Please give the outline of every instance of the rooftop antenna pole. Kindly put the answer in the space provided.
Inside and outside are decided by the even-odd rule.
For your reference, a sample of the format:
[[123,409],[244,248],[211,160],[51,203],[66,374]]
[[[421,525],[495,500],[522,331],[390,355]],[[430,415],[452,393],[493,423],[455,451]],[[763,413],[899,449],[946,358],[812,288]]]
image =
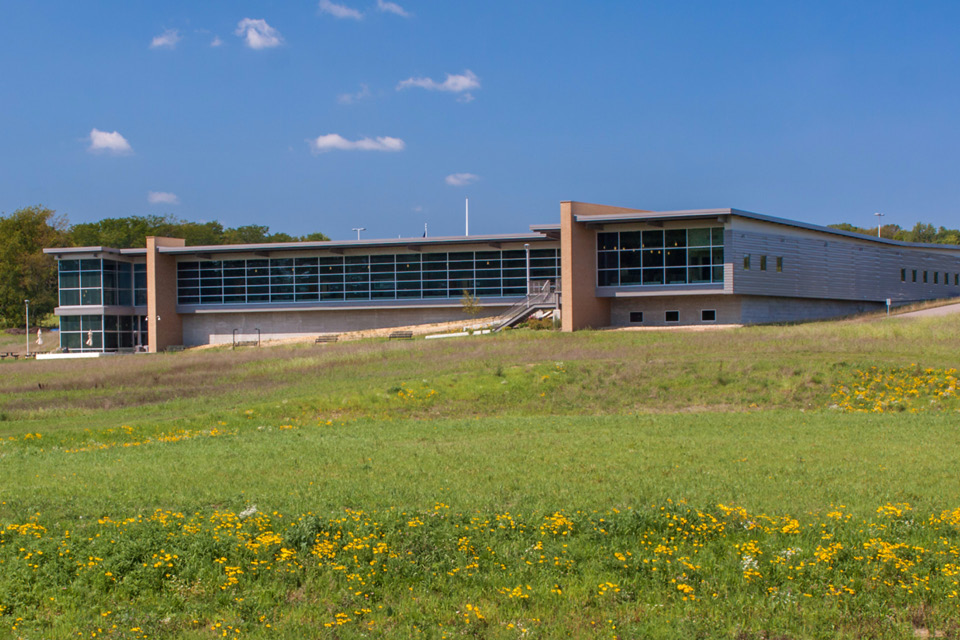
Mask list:
[[882,217],[886,214],[882,213],[879,213],[879,212],[873,215],[877,216],[878,222],[878,238],[882,237],[881,236],[882,221]]
[[357,240],[360,240],[360,234],[362,231],[366,231],[366,228],[353,228],[352,230],[357,232]]
[[467,197],[465,200],[465,236],[469,236],[469,200]]
[[423,237],[426,238],[428,237],[428,225],[425,221],[424,226],[424,232]]

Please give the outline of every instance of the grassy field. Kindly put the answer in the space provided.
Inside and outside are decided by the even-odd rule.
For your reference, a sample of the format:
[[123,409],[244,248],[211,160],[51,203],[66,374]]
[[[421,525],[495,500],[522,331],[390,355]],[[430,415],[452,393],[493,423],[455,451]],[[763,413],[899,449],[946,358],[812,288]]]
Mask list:
[[960,495],[957,380],[960,320],[949,317],[750,328],[723,332],[516,332],[461,340],[347,343],[127,357],[96,361],[0,363],[0,633],[13,637],[255,637],[712,638],[959,637],[960,626]]

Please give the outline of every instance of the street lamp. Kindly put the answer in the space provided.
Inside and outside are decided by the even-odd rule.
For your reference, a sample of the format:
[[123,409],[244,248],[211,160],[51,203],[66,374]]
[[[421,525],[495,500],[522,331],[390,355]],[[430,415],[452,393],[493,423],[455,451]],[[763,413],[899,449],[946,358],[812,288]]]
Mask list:
[[29,318],[29,304],[31,300],[27,299],[24,301],[26,310],[26,356],[29,357],[30,353],[30,341]]
[[360,240],[360,234],[362,231],[366,231],[366,228],[353,228],[352,230],[356,232],[357,232],[357,240]]
[[881,221],[882,217],[886,214],[883,213],[878,213],[874,213],[874,215],[878,217],[878,238],[882,237],[881,236],[882,220]]

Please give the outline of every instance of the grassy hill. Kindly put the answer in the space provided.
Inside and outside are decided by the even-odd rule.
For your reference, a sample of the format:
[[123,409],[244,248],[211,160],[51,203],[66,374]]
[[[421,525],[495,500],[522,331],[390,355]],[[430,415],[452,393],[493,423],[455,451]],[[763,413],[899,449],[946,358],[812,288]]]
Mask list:
[[714,332],[516,332],[458,340],[398,342],[376,341],[127,357],[95,361],[0,363],[0,629],[12,637],[442,637],[539,638],[728,637],[733,638],[892,637],[959,633],[960,493],[956,365],[960,348],[958,319],[852,321]]

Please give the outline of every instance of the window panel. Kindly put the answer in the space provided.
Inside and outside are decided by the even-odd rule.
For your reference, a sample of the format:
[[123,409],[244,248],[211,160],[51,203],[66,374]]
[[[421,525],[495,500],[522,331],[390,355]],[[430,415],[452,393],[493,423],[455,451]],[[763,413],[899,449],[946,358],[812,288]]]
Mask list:
[[692,247],[709,247],[711,244],[711,229],[705,228],[700,229],[689,229],[687,233],[687,246]]
[[642,232],[638,231],[631,231],[627,232],[620,232],[620,249],[639,249],[642,245],[641,236]]
[[617,250],[619,244],[618,233],[612,232],[602,232],[597,234],[597,246],[599,251],[608,251]]

